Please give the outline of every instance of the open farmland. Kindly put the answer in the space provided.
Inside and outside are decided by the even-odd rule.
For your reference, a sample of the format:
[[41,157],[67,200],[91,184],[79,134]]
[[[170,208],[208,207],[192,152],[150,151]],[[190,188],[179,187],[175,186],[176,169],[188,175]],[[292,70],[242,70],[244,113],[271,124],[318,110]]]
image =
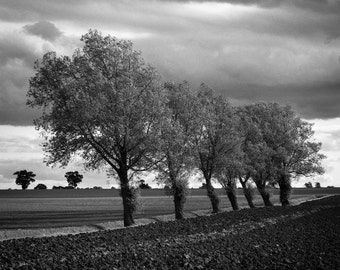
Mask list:
[[0,264],[3,269],[340,269],[340,196],[333,196],[327,198],[290,207],[278,207],[250,209],[182,220],[169,222],[156,222],[145,226],[116,230],[111,230],[85,234],[61,236],[45,238],[30,238],[0,242]]
[[[28,190],[24,191],[20,190],[13,190],[11,191],[0,191],[0,230],[9,229],[45,228],[56,227],[87,225],[93,225],[104,222],[122,220],[123,209],[121,199],[117,190]],[[165,196],[163,190],[143,190],[141,196],[140,203],[140,207],[135,216],[137,218],[147,218],[174,213],[173,201],[172,197]],[[191,194],[187,199],[185,206],[186,213],[198,210],[209,210],[211,207],[209,199],[205,194],[205,190],[191,190]],[[335,188],[333,189],[296,189],[293,191],[292,200],[305,200],[326,194],[340,194],[340,189]],[[217,191],[220,195],[222,208],[230,209],[230,204],[222,189]],[[238,198],[240,207],[248,207],[241,190],[238,190]],[[258,206],[263,206],[262,200],[260,196],[256,194],[254,202]],[[277,204],[280,202],[276,190],[273,196],[272,201]]]

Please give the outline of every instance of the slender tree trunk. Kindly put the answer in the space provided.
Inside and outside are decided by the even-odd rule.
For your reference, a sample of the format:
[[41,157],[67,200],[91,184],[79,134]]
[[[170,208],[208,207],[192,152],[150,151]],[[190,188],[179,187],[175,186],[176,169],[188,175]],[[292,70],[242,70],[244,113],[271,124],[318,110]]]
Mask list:
[[174,194],[175,215],[175,218],[178,219],[183,219],[184,217],[184,206],[186,199],[185,193],[182,186],[173,186]]
[[220,200],[217,195],[214,188],[211,183],[211,181],[210,179],[206,179],[206,184],[207,194],[211,202],[212,207],[213,211],[213,213],[217,213],[220,212],[219,206]]
[[255,208],[255,206],[253,202],[251,191],[249,189],[246,184],[247,181],[243,181],[240,179],[239,179],[242,186],[243,192],[246,199],[250,208]]
[[256,185],[261,196],[263,200],[266,207],[270,207],[273,206],[272,202],[270,200],[270,195],[263,184],[262,183],[258,183],[258,181],[256,181]]
[[243,187],[243,192],[247,201],[248,204],[250,208],[255,208],[255,206],[252,199],[253,194],[252,196],[251,192],[248,187]]
[[278,182],[280,189],[280,201],[283,207],[284,206],[288,206],[290,205],[289,200],[291,194],[292,186],[291,188],[291,183],[289,175],[284,173],[284,174],[281,175]]
[[226,190],[226,193],[234,211],[239,210],[238,202],[237,201],[236,190],[236,186],[235,182],[231,183],[228,183],[228,185],[225,190]]
[[123,202],[124,223],[125,228],[126,227],[135,224],[133,216],[133,214],[136,209],[135,201],[135,197],[134,190],[129,186],[128,175],[127,177],[127,172],[121,171],[119,174],[120,181],[121,185],[121,194]]

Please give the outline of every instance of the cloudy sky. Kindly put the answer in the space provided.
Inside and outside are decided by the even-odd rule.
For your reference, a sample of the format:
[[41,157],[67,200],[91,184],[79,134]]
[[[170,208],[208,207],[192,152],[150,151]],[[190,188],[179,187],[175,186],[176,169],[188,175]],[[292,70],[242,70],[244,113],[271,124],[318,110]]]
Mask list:
[[[76,164],[64,169],[46,167],[43,163],[43,153],[40,146],[42,141],[32,123],[37,113],[25,105],[29,78],[34,75],[33,62],[49,51],[55,51],[60,55],[71,55],[75,48],[81,47],[80,37],[91,28],[119,38],[132,40],[136,49],[141,50],[145,60],[157,68],[164,80],[180,81],[187,80],[194,86],[204,82],[221,94],[227,96],[233,104],[238,105],[261,101],[274,101],[292,106],[302,118],[314,123],[315,138],[323,143],[322,151],[329,157],[323,163],[326,170],[325,175],[307,181],[320,181],[322,186],[332,185],[340,186],[340,95],[340,0],[258,0],[224,1],[108,0],[84,1],[66,0],[54,1],[32,0],[0,1],[0,189],[15,188],[13,172],[27,168],[37,174],[37,182],[45,183],[49,187],[66,184],[64,176],[66,171],[78,169],[85,175],[81,187],[99,185],[105,187],[116,182],[107,183],[106,174],[95,172],[85,172]],[[301,186],[306,182],[303,178],[296,186]]]

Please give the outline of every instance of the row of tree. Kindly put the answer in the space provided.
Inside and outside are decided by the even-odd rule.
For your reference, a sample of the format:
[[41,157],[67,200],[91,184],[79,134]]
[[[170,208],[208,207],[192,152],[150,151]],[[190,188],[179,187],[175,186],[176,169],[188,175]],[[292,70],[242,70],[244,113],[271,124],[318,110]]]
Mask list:
[[278,185],[280,189],[280,199],[283,205],[288,205],[292,178],[323,173],[320,161],[325,157],[319,153],[321,144],[313,141],[312,125],[300,119],[289,106],[281,106],[275,103],[260,103],[234,108],[225,97],[218,96],[207,86],[203,84],[199,89],[192,89],[188,82],[176,83],[162,83],[155,69],[143,61],[141,53],[134,50],[131,42],[117,39],[110,36],[102,36],[97,30],[91,30],[80,39],[84,42],[84,47],[75,51],[72,57],[65,56],[57,57],[55,52],[46,53],[35,65],[36,74],[30,80],[30,87],[27,94],[29,106],[40,109],[42,113],[41,117],[35,120],[36,127],[43,132],[45,139],[43,147],[47,155],[46,164],[51,165],[59,164],[65,167],[74,156],[81,156],[87,169],[106,168],[108,174],[119,179],[124,211],[124,226],[134,225],[133,213],[135,209],[137,190],[133,185],[133,180],[145,171],[157,173],[157,181],[168,185],[174,200],[176,218],[183,218],[183,209],[188,191],[188,181],[191,176],[199,173],[205,181],[207,193],[214,213],[219,211],[219,200],[211,181],[219,181],[226,190],[234,208],[238,209],[235,193],[236,181],[241,183],[250,206],[253,207],[248,185],[251,180],[255,183],[267,207],[272,205],[269,194],[265,188],[269,185]]
[[[15,182],[16,184],[21,186],[23,190],[26,190],[31,183],[36,181],[35,180],[36,174],[35,174],[31,171],[23,170],[19,170],[21,171],[17,171],[12,175],[16,175],[16,179]],[[65,177],[68,183],[68,188],[76,188],[79,183],[82,182],[83,176],[77,171],[70,171],[65,174]],[[37,189],[46,189],[46,185],[40,183],[34,188]]]
[[[308,182],[304,184],[306,188],[313,188],[313,186],[311,182]],[[321,188],[321,186],[320,182],[315,182],[315,188]]]

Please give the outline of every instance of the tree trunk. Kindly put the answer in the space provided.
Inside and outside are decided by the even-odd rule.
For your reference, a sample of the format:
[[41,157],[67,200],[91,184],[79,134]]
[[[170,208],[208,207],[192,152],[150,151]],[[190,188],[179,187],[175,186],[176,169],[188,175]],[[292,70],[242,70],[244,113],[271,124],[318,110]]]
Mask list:
[[242,181],[240,178],[240,182],[242,186],[243,192],[250,208],[255,208],[255,206],[252,199],[252,195],[250,190],[249,189],[246,185],[246,181]]
[[292,186],[291,188],[291,183],[289,175],[285,174],[282,174],[279,179],[278,183],[280,188],[280,201],[283,207],[284,206],[288,206],[290,205],[289,200],[291,194]]
[[121,195],[123,200],[124,218],[124,225],[125,227],[133,225],[135,223],[133,217],[133,213],[135,210],[134,200],[133,195],[133,190],[129,187],[121,187]]
[[210,178],[208,181],[206,178],[206,184],[207,194],[210,200],[212,205],[213,213],[218,213],[220,211],[219,206],[220,200],[217,195],[214,188],[211,183]]
[[173,187],[174,191],[174,196],[175,214],[175,218],[178,219],[183,219],[184,217],[184,206],[186,199],[185,193],[184,190],[181,189],[183,188],[176,186]]
[[231,204],[234,211],[239,210],[239,208],[236,195],[236,189],[235,185],[231,184],[232,185],[227,185],[229,186],[225,189],[226,191],[226,193]]
[[123,202],[124,223],[124,227],[127,227],[132,225],[135,224],[133,216],[133,214],[136,209],[136,200],[133,188],[130,187],[128,179],[127,172],[121,171],[119,174],[120,181],[121,185],[121,194]]
[[266,207],[270,207],[273,206],[272,202],[270,200],[270,195],[266,189],[263,185],[260,185],[256,184],[259,192],[263,200]]

